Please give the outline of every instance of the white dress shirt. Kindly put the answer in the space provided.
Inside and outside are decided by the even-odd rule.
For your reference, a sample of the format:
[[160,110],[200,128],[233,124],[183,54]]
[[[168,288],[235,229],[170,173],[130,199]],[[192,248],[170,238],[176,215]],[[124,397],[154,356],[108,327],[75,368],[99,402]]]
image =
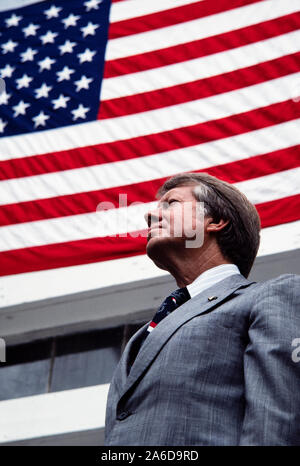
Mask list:
[[234,264],[223,264],[212,268],[206,271],[201,274],[190,284],[186,286],[187,289],[191,297],[192,298],[206,289],[207,289],[222,280],[232,275],[240,274],[238,267]]

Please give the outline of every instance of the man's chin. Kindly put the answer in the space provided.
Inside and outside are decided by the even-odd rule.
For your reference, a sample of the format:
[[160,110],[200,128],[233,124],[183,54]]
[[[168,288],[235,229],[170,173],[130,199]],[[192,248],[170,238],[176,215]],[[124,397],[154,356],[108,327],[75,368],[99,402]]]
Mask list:
[[173,240],[172,239],[170,236],[154,235],[148,235],[147,240],[147,252],[153,249],[157,249],[163,248],[169,243]]
[[150,236],[147,243],[146,252],[149,258],[160,268],[164,270],[168,270],[164,265],[165,260],[167,260],[171,250],[175,248],[175,243],[177,243],[176,239],[169,236]]
[[146,252],[147,255],[158,268],[165,270],[167,270],[163,263],[164,262],[164,258],[163,249],[162,247],[157,245],[158,244],[153,244],[152,240],[147,243]]

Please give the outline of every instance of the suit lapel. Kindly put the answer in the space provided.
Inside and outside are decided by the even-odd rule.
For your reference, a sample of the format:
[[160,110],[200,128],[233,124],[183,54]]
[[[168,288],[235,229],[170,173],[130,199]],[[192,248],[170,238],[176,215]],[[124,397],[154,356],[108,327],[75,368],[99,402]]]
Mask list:
[[[148,323],[140,329],[132,338],[128,344],[122,358],[122,365],[121,370],[122,376],[120,398],[122,398],[144,373],[150,364],[157,355],[166,342],[176,330],[186,322],[194,317],[211,311],[231,295],[238,289],[247,287],[256,282],[250,282],[241,275],[237,274],[225,279],[191,299],[177,309],[163,320],[159,324],[150,334],[147,338],[138,354],[130,372],[127,378],[127,369],[131,348],[147,327]],[[217,298],[213,300],[208,299],[215,295]]]
[[122,355],[120,362],[119,370],[114,373],[116,377],[114,381],[119,391],[124,387],[127,381],[130,362],[131,358],[131,354],[133,350],[135,345],[139,343],[140,338],[150,323],[148,322],[137,331],[131,338],[128,342]]

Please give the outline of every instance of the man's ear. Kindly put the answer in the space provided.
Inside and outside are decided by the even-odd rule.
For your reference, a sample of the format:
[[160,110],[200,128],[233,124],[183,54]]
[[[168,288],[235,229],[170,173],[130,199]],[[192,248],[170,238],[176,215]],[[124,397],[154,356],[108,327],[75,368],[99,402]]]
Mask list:
[[208,223],[206,227],[206,231],[209,232],[216,232],[221,230],[226,227],[229,223],[229,220],[226,221],[222,219],[221,218],[219,222],[215,222],[212,218]]

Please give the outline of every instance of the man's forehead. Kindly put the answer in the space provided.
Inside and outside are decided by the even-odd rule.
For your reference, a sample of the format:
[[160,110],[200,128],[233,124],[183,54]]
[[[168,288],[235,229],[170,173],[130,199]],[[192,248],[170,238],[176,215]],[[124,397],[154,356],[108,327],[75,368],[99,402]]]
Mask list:
[[170,197],[175,195],[179,197],[180,199],[185,200],[190,200],[194,199],[194,197],[193,192],[196,185],[197,184],[192,184],[188,185],[184,185],[173,188],[164,193],[160,199],[159,197],[159,202],[167,201],[166,200]]

